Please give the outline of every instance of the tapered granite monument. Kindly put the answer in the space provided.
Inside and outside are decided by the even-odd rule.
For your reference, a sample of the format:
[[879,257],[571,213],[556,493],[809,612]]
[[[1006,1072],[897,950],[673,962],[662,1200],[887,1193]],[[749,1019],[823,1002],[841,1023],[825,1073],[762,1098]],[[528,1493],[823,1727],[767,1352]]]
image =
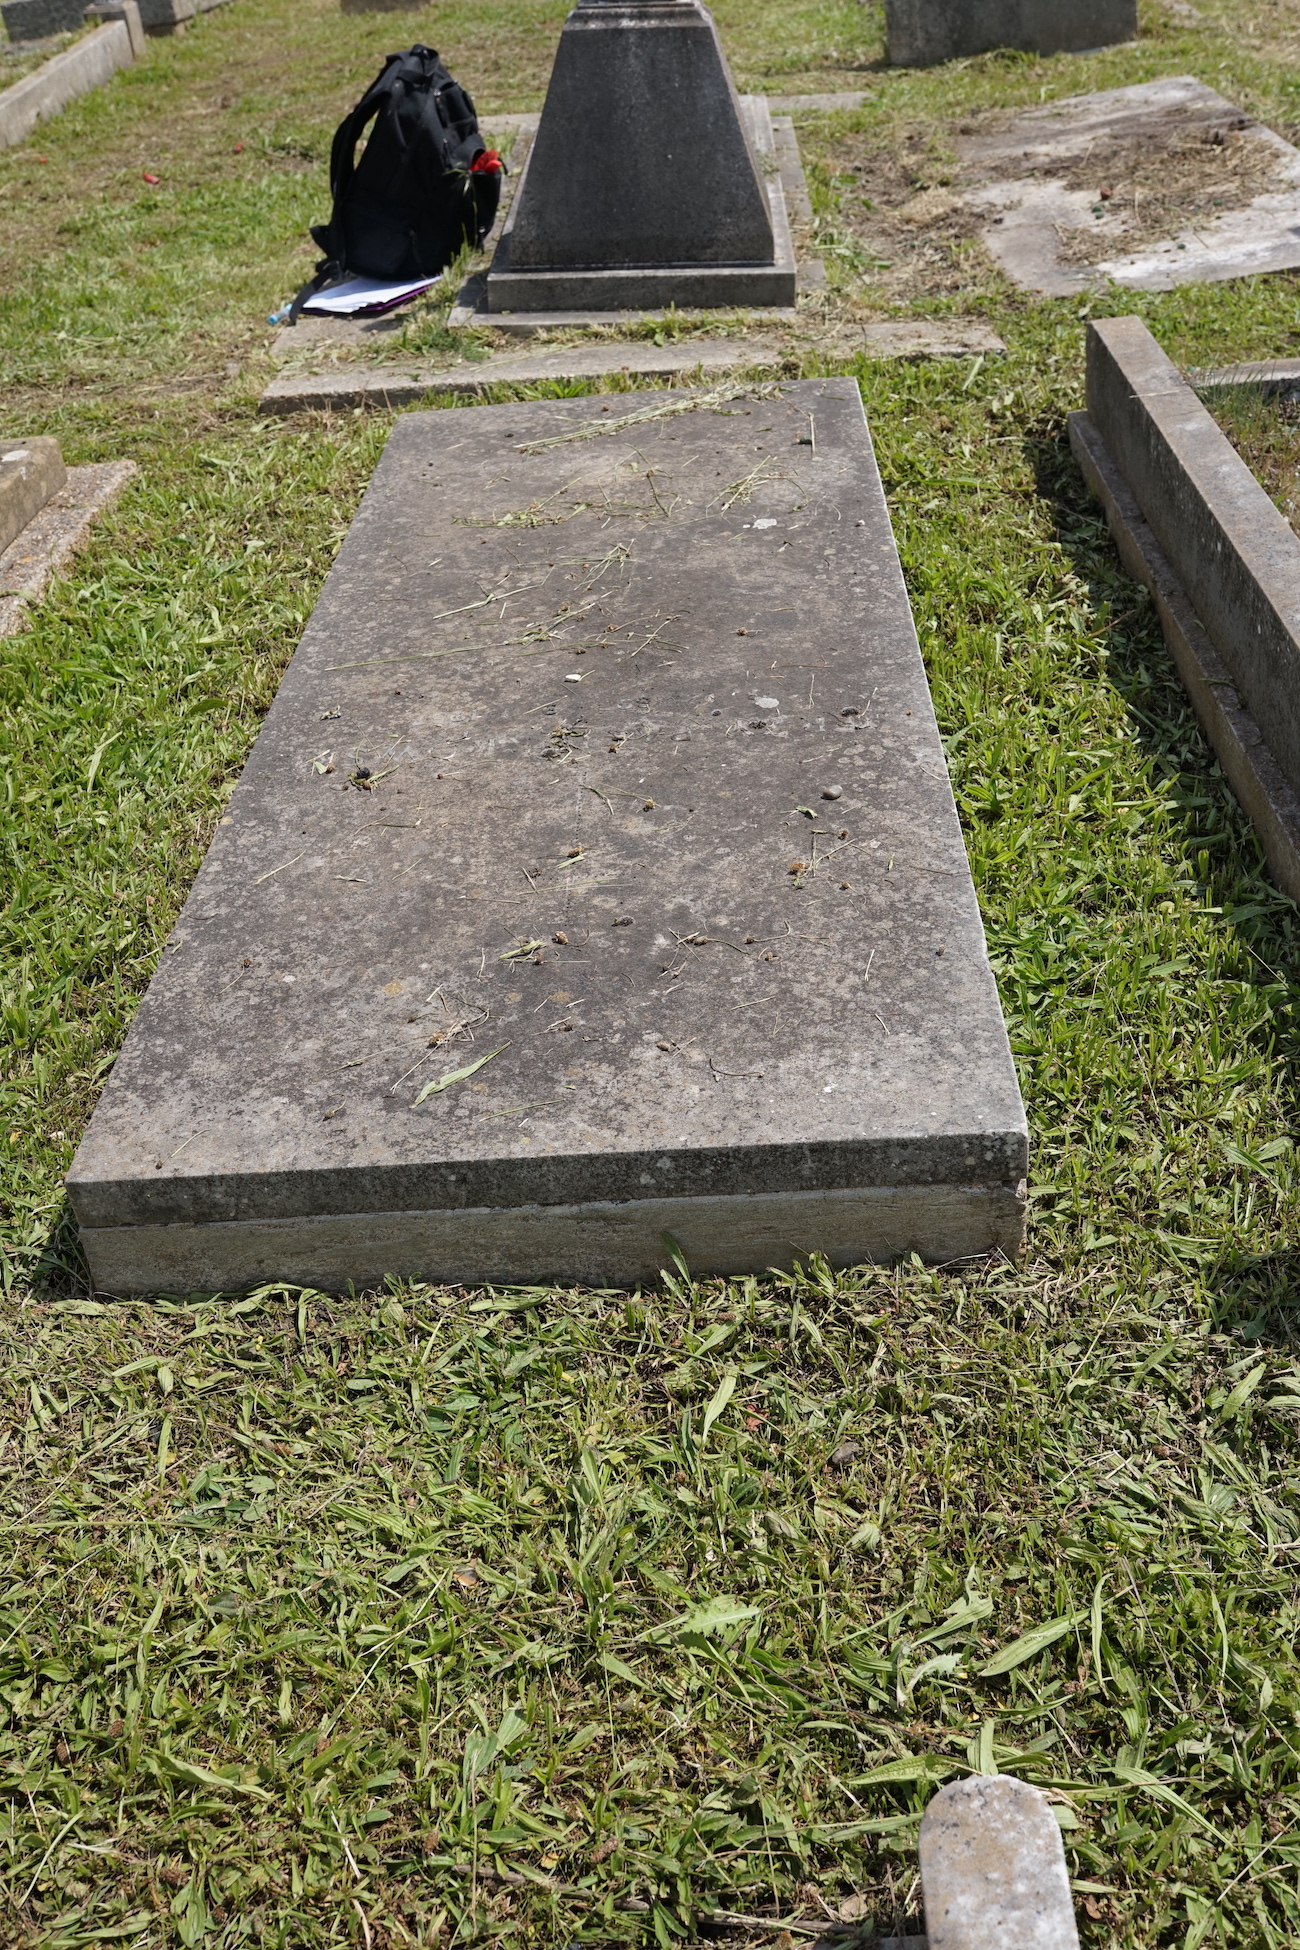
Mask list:
[[565,22],[537,134],[488,275],[488,310],[523,312],[636,308],[793,305],[795,296],[795,262],[779,178],[765,176],[758,155],[765,104],[751,97],[743,105],[731,81],[713,18],[698,0],[581,0]]

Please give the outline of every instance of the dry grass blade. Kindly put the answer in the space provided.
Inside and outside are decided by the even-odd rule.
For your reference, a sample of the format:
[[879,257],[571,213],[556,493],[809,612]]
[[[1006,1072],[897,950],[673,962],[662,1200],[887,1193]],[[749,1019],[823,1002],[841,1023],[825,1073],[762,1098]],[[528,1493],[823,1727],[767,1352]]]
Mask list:
[[702,391],[658,395],[653,403],[622,415],[595,416],[565,433],[520,444],[520,452],[534,455],[556,446],[624,431],[629,428],[693,411],[718,410],[737,399],[773,397],[780,391],[776,382],[743,383],[737,382]]

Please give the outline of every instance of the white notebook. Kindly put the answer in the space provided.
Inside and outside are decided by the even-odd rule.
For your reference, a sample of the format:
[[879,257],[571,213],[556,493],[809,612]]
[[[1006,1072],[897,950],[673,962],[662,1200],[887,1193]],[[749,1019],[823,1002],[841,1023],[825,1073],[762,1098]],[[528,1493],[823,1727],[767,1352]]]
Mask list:
[[303,306],[304,314],[349,315],[364,312],[389,310],[428,290],[439,281],[437,277],[401,282],[362,277],[356,277],[313,295]]

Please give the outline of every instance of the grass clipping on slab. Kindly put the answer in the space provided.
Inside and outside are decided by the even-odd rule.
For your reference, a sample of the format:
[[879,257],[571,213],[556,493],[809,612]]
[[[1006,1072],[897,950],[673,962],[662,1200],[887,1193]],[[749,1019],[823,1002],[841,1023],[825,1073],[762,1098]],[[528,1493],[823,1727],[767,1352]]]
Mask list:
[[402,1290],[364,1304],[274,1287],[243,1300],[113,1306],[77,1300],[24,1309],[2,1341],[8,1412],[0,1458],[12,1569],[0,1609],[4,1873],[23,1943],[578,1942],[678,1941],[719,1911],[813,1931],[846,1917],[840,1940],[916,1920],[916,1823],[938,1783],[973,1772],[1012,1771],[1050,1794],[1089,1919],[1124,1941],[1199,1941],[1240,1915],[1232,1880],[1263,1859],[1271,1927],[1294,1923],[1296,1748],[1294,1476],[1300,1376],[1290,1358],[1206,1333],[1157,1287],[1140,1312],[1105,1279],[1029,1280],[1005,1270],[963,1281],[914,1269],[837,1278],[815,1263],[795,1279],[697,1283],[670,1274],[658,1296]]

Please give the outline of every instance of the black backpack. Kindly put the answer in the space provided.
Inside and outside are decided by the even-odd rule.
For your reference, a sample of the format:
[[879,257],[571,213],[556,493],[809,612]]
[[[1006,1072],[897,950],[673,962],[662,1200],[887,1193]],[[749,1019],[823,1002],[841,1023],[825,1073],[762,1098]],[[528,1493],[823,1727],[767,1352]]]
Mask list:
[[[314,291],[348,277],[363,276],[403,281],[438,275],[468,243],[478,247],[492,226],[500,199],[501,162],[481,139],[472,98],[450,75],[436,52],[420,45],[388,57],[379,76],[337,130],[331,150],[330,183],[333,206],[329,224],[312,226],[311,235],[326,254],[314,278],[295,301],[294,314]],[[370,120],[375,122],[358,163],[356,145]]]

